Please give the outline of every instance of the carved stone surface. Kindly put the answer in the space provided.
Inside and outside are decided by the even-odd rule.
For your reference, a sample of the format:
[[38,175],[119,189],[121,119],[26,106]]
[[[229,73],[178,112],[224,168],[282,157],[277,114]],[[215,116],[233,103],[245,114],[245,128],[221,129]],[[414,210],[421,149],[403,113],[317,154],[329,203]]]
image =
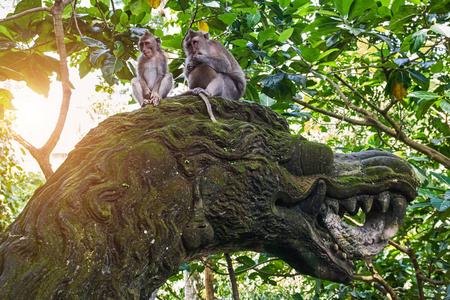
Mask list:
[[[346,155],[335,154],[325,145],[310,142],[290,133],[285,119],[266,107],[253,103],[210,98],[218,124],[213,124],[208,117],[203,101],[194,96],[164,100],[160,107],[150,107],[110,117],[87,135],[45,185],[38,189],[20,216],[2,235],[0,241],[0,299],[145,299],[186,261],[209,254],[247,250],[270,253],[279,256],[301,273],[339,282],[352,281],[352,259],[366,258],[379,253],[401,225],[406,212],[406,202],[415,198],[417,186],[412,170],[404,160],[385,152],[371,151]],[[360,208],[368,213],[364,227],[350,226],[339,217],[346,211],[353,215]]]

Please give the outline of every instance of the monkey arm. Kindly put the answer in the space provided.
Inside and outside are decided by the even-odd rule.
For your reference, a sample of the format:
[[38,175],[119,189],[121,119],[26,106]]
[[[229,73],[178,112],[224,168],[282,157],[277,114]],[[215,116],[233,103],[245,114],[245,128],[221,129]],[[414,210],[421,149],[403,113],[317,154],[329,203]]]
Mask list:
[[149,88],[147,83],[144,78],[140,77],[139,78],[139,82],[142,88],[143,96],[143,98],[148,99],[150,98],[150,92],[151,92]]
[[214,56],[210,55],[210,56],[199,54],[198,55],[194,55],[192,58],[193,63],[191,64],[197,63],[194,65],[203,64],[207,65],[209,66],[219,73],[224,73],[229,74],[232,70],[232,68],[231,63],[227,56],[223,54],[219,54]]

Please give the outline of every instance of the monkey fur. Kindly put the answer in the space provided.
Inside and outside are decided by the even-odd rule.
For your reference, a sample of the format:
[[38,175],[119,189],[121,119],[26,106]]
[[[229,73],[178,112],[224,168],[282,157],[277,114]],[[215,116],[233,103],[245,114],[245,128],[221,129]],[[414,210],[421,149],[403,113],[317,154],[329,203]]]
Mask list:
[[234,57],[220,42],[210,39],[210,34],[203,31],[194,31],[190,30],[184,40],[184,51],[186,56],[184,73],[188,81],[189,91],[183,94],[195,94],[202,98],[207,107],[209,116],[214,123],[217,122],[213,114],[210,103],[207,96],[220,96],[230,100],[238,100],[244,94],[246,85],[244,72]]
[[203,89],[210,96],[221,96],[230,100],[238,100],[244,94],[246,85],[244,72],[234,57],[220,42],[210,39],[210,34],[203,31],[194,31],[190,30],[187,35],[184,41],[184,50],[186,55],[185,66],[185,75],[188,81],[188,85],[191,90]]
[[131,80],[133,98],[143,107],[149,104],[153,104],[155,106],[159,105],[161,99],[166,98],[168,94],[173,87],[173,75],[168,71],[167,58],[160,46],[161,44],[161,39],[148,31],[146,31],[139,41],[139,47],[141,54],[138,58],[137,65],[137,69],[138,77]]

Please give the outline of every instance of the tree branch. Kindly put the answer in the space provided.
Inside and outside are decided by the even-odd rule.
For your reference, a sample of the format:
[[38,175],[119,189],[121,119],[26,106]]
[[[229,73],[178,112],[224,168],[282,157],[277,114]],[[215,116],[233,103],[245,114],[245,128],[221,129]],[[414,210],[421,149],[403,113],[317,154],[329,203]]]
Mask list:
[[[360,280],[363,281],[376,288],[380,291],[386,296],[390,299],[395,300],[399,300],[399,299],[395,291],[379,274],[374,268],[371,262],[368,265],[369,269],[372,274],[371,276],[355,275],[352,277],[356,280]],[[375,284],[376,283],[380,284],[382,288],[379,288],[381,287]]]
[[293,277],[300,275],[302,275],[300,273],[288,274],[278,274],[266,272],[258,269],[256,269],[256,266],[272,261],[281,260],[278,258],[270,259],[260,263],[256,264],[252,266],[248,264],[242,260],[238,258],[237,261],[243,264],[248,267],[250,267],[246,269],[241,271],[247,271],[253,269],[257,272],[263,274],[271,276],[284,277],[284,278]]
[[7,17],[3,19],[0,19],[0,23],[6,22],[12,20],[20,18],[26,15],[38,12],[47,12],[51,13],[51,8],[45,7],[36,7],[38,8],[33,8],[25,11],[18,14]]
[[317,112],[334,118],[340,120],[342,120],[354,125],[364,126],[368,126],[371,124],[367,122],[366,121],[353,119],[331,112],[314,106],[297,98],[292,98],[292,101],[310,109]]
[[364,102],[372,108],[378,112],[381,112],[382,110],[364,97],[360,92],[353,87],[347,82],[339,76],[336,74],[334,74],[332,75],[347,87],[359,97]]
[[417,257],[414,252],[412,248],[410,248],[404,247],[391,240],[389,240],[389,244],[393,246],[400,251],[406,253],[409,257],[412,263],[414,268],[417,281],[418,290],[419,294],[419,298],[420,300],[424,300],[425,298],[423,290],[423,282],[422,277],[425,277],[418,263]]
[[227,264],[229,275],[229,277],[231,282],[233,298],[235,300],[239,300],[239,293],[237,287],[237,281],[235,276],[231,258],[229,254],[230,253],[224,253],[224,254]]
[[311,109],[315,111],[340,120],[343,120],[351,124],[363,126],[371,126],[402,142],[408,146],[424,154],[433,160],[441,164],[448,169],[450,169],[450,158],[443,154],[429,147],[416,142],[410,138],[401,130],[401,126],[394,121],[389,115],[386,110],[382,111],[382,115],[394,129],[387,126],[380,121],[379,118],[369,111],[355,105],[348,99],[336,83],[326,76],[321,77],[333,86],[333,87],[344,102],[349,108],[365,116],[365,121],[361,121],[343,117],[337,114],[315,107],[297,99],[293,99],[293,101]]

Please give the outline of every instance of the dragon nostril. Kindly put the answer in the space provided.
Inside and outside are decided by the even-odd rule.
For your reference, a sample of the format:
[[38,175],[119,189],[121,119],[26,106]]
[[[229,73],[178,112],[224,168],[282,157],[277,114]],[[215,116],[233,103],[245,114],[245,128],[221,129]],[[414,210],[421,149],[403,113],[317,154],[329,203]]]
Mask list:
[[305,140],[301,142],[300,150],[301,148],[301,162],[303,173],[303,175],[324,174],[328,173],[331,168],[333,164],[334,159],[334,155],[330,147],[326,145],[318,143],[307,141]]
[[291,173],[298,176],[321,174],[327,174],[331,170],[334,160],[334,155],[330,147],[324,144],[314,142],[310,142],[306,140],[301,139],[295,141],[296,147],[291,159],[284,164],[284,167]]

